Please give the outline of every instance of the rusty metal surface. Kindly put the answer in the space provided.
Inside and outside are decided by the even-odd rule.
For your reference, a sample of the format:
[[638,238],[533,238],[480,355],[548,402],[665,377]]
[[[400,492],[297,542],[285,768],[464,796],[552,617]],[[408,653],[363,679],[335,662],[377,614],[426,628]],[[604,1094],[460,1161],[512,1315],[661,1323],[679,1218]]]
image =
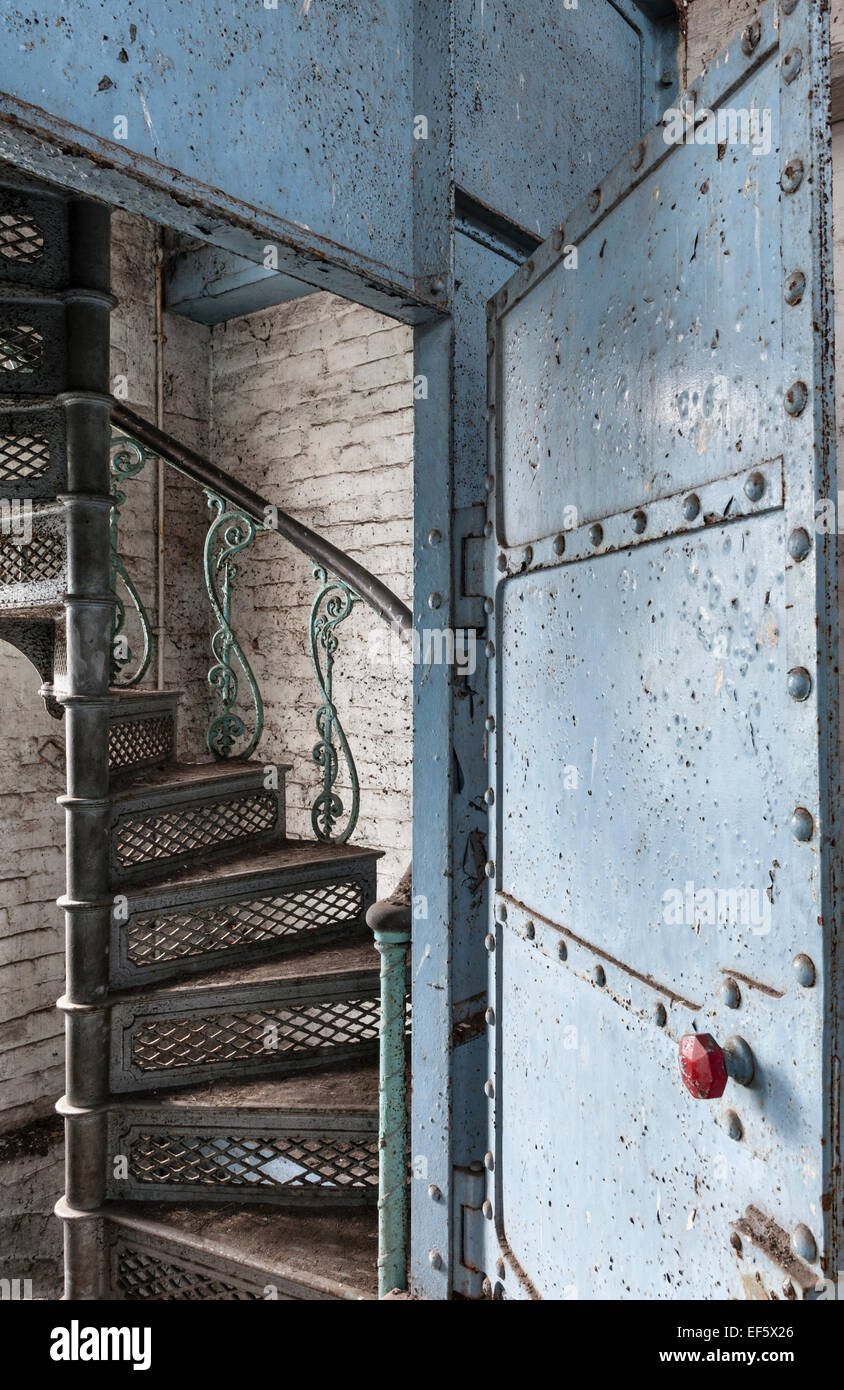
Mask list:
[[[804,1295],[839,1261],[838,1054],[839,981],[834,960],[838,738],[835,540],[815,530],[816,500],[835,496],[831,426],[824,19],[806,5],[780,15],[766,5],[759,31],[735,42],[697,87],[696,108],[769,112],[769,140],[671,143],[659,125],[565,219],[565,235],[545,242],[491,303],[491,498],[486,580],[495,605],[490,661],[490,985],[486,1260],[506,1297],[730,1298]],[[711,1033],[726,1053],[728,1078],[722,1099],[695,1100],[680,1083],[677,1043],[692,1032]],[[774,1268],[758,1277],[751,1247]]]

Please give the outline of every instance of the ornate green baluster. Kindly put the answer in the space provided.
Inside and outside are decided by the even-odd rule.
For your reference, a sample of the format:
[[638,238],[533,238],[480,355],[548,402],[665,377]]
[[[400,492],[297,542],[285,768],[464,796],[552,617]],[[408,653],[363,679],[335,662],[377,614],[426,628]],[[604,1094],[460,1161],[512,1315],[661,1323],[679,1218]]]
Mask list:
[[[110,448],[111,489],[114,500],[110,517],[110,583],[116,599],[112,620],[111,645],[111,684],[129,688],[140,684],[148,669],[152,653],[152,629],[146,609],[118,551],[118,533],[120,509],[127,500],[122,484],[142,472],[147,460],[146,450],[135,441],[123,436],[113,436]],[[142,651],[139,663],[134,673],[128,677],[123,676],[124,669],[132,663],[133,653],[125,634],[127,618],[126,604],[121,589],[127,595],[139,622],[142,641]]]
[[[204,553],[204,568],[207,591],[218,626],[210,642],[215,661],[208,673],[209,683],[218,696],[222,711],[210,722],[206,739],[208,750],[218,758],[249,758],[257,745],[263,729],[263,703],[253,672],[234,634],[231,624],[233,583],[238,572],[235,557],[251,545],[260,526],[244,514],[227,506],[223,499],[207,488],[205,494],[209,507],[215,515],[207,534]],[[246,737],[247,727],[242,717],[233,710],[239,694],[239,680],[232,663],[235,657],[250,691],[254,712],[254,732],[245,747],[234,753],[235,742]]]
[[[312,574],[321,587],[312,605],[310,617],[310,649],[315,675],[322,699],[315,718],[320,739],[313,749],[313,757],[323,774],[323,790],[314,803],[311,814],[312,826],[319,840],[342,843],[349,839],[357,822],[359,810],[359,785],[356,769],[349,745],[333,702],[333,666],[338,644],[337,627],[348,617],[359,597],[345,582],[329,575],[325,568],[315,565]],[[335,736],[343,755],[351,780],[352,802],[346,825],[340,834],[334,834],[335,825],[344,815],[343,802],[334,789],[339,767]]]

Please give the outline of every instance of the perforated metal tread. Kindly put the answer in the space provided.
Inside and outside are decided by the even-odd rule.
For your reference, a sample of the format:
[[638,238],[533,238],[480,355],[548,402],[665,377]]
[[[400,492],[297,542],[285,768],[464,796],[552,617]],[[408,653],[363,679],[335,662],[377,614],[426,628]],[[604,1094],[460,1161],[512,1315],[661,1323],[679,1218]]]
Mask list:
[[220,889],[247,882],[260,874],[328,866],[350,866],[358,861],[382,858],[383,851],[358,845],[340,845],[309,841],[286,839],[271,848],[242,849],[215,857],[211,862],[201,865],[192,864],[156,875],[151,871],[139,885],[131,890],[133,898],[140,900],[144,893],[161,893],[214,883]]
[[326,1299],[365,1300],[377,1298],[377,1217],[373,1210],[319,1210],[201,1204],[172,1207],[158,1204],[122,1203],[104,1208],[111,1277],[110,1297],[121,1300],[240,1301],[263,1299]]

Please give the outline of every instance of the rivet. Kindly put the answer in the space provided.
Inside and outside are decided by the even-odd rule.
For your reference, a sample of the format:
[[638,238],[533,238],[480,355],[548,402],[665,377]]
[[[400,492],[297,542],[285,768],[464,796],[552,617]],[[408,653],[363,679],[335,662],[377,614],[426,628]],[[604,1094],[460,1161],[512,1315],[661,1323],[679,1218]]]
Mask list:
[[743,1137],[743,1127],[740,1119],[735,1111],[729,1109],[724,1112],[724,1121],[728,1137],[736,1141],[740,1141]]
[[485,654],[488,659],[492,659],[495,655],[495,646],[492,641],[488,641],[485,645]]
[[798,562],[806,558],[811,548],[811,541],[808,532],[803,528],[797,528],[789,535],[788,546],[788,552],[791,558]]
[[495,1164],[494,1161],[494,1156],[492,1151],[487,1151],[484,1156],[483,1164],[486,1169],[491,1172],[494,1171]]
[[494,1083],[491,1078],[484,1083],[484,1092],[488,1098],[494,1098],[495,1092]]
[[432,592],[428,597],[428,606],[433,610],[439,609],[442,603],[442,595],[438,592]]
[[800,1223],[793,1229],[791,1241],[793,1252],[808,1263],[814,1263],[817,1258],[817,1248],[815,1239],[809,1227],[805,1223]]
[[750,501],[755,502],[760,500],[764,493],[765,489],[765,480],[764,475],[758,472],[754,472],[745,480],[744,491]]
[[494,1009],[490,1006],[485,1012],[485,1020],[488,1025],[494,1025],[495,1019]]
[[482,1205],[482,1210],[484,1217],[488,1220],[492,1220],[493,1216],[493,1208],[492,1203],[489,1199],[485,1199]]
[[784,398],[784,407],[787,413],[793,417],[799,416],[805,408],[808,400],[808,389],[805,383],[798,380],[786,390]]
[[564,228],[559,228],[553,233],[552,242],[553,249],[557,251],[561,250],[564,243]]
[[800,270],[794,270],[786,277],[785,286],[785,298],[787,303],[792,306],[799,304],[803,297],[806,285],[806,278],[804,273]]
[[724,980],[720,988],[720,996],[725,1006],[731,1009],[735,1009],[739,1007],[741,1003],[741,994],[738,983],[731,977]]
[[751,1086],[755,1075],[756,1066],[753,1052],[747,1042],[739,1036],[732,1036],[725,1041],[723,1049],[726,1061],[727,1075],[739,1084],[747,1087]]
[[487,520],[484,525],[484,536],[488,538],[492,536],[494,528],[491,520]]
[[606,977],[604,969],[601,965],[596,965],[593,970],[593,980],[599,987],[603,987],[606,982]]
[[814,986],[816,978],[816,970],[812,960],[806,953],[799,953],[794,959],[792,964],[797,982],[804,988],[810,988]]
[[495,797],[494,789],[490,787],[484,792],[484,803],[489,806],[494,805]]
[[503,1280],[506,1275],[506,1265],[504,1260],[499,1256],[496,1260],[496,1273],[499,1278]]
[[806,842],[812,839],[814,832],[814,822],[810,813],[806,808],[798,807],[793,813],[791,819],[791,829],[796,840]]
[[787,689],[791,698],[797,701],[803,701],[807,699],[812,690],[812,682],[808,671],[802,667],[797,667],[790,670],[787,677]]
[[654,1021],[658,1027],[664,1027],[667,1020],[667,1012],[664,1005],[659,1001],[654,1007],[653,1012]]
[[505,903],[498,903],[495,909],[496,918],[501,922],[506,922],[508,917],[508,911]]
[[532,921],[528,921],[525,925],[525,933],[528,940],[535,940],[535,925]]
[[589,534],[590,540],[593,546],[597,547],[602,543],[603,537],[603,527],[598,523],[596,523],[590,527]]
[[804,165],[800,158],[796,157],[789,160],[782,172],[780,180],[780,185],[784,193],[789,194],[794,193],[799,187],[802,181],[804,173]]
[[442,1198],[442,1191],[437,1185],[432,1183],[428,1188],[428,1194],[430,1199],[435,1202],[439,1202]]
[[587,199],[587,205],[590,211],[594,213],[598,210],[601,202],[601,190],[595,189],[588,194]]
[[490,597],[486,597],[483,604],[484,610],[486,614],[491,615],[494,611],[494,600]]
[[559,533],[554,539],[553,544],[554,553],[559,556],[563,554],[565,550],[565,536]]
[[442,278],[436,277],[430,281],[430,292],[438,297],[443,294],[445,290],[445,282]]
[[524,565],[530,565],[533,559],[533,552],[532,547],[529,546],[525,548],[524,555]]
[[730,1245],[735,1252],[740,1256],[743,1248],[741,1238],[738,1233],[734,1231],[731,1234],[729,1240]]
[[632,168],[637,171],[641,166],[644,160],[645,154],[645,145],[643,141],[634,147],[631,157]]
[[501,573],[507,570],[507,558],[505,553],[501,552],[497,555],[496,564],[497,568]]
[[442,1255],[436,1250],[431,1250],[429,1253],[429,1263],[431,1268],[435,1270],[441,1269],[443,1265]]
[[743,30],[741,38],[741,43],[742,51],[746,56],[750,56],[758,46],[761,36],[761,26],[758,21],[754,21]]
[[567,959],[568,952],[566,943],[563,941],[559,941],[557,948],[557,955],[559,960],[564,961]]
[[683,514],[686,520],[691,521],[696,519],[700,510],[700,501],[696,494],[691,494],[683,501]]
[[496,944],[495,937],[491,932],[485,936],[485,940],[484,942],[487,952],[491,954],[494,952]]
[[441,532],[437,529],[433,529],[429,532],[428,539],[428,543],[432,546],[436,546],[441,542],[442,538]]
[[495,865],[493,860],[488,860],[485,865],[485,875],[489,878],[493,878],[495,874]]
[[643,533],[646,527],[647,521],[645,512],[641,510],[637,510],[632,516],[631,520],[633,531],[637,534]]
[[803,60],[803,56],[802,52],[799,48],[795,47],[785,54],[782,61],[783,78],[787,84],[791,83],[799,74],[802,68]]

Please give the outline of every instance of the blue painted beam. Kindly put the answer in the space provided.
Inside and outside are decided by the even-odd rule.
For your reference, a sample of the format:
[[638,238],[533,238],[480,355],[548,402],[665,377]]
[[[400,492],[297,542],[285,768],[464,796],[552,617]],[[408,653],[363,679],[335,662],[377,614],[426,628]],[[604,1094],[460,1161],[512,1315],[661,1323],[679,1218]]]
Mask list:
[[213,246],[203,245],[176,253],[166,262],[164,284],[166,309],[198,322],[212,325],[265,308],[287,302],[314,292],[314,287],[290,275]]

